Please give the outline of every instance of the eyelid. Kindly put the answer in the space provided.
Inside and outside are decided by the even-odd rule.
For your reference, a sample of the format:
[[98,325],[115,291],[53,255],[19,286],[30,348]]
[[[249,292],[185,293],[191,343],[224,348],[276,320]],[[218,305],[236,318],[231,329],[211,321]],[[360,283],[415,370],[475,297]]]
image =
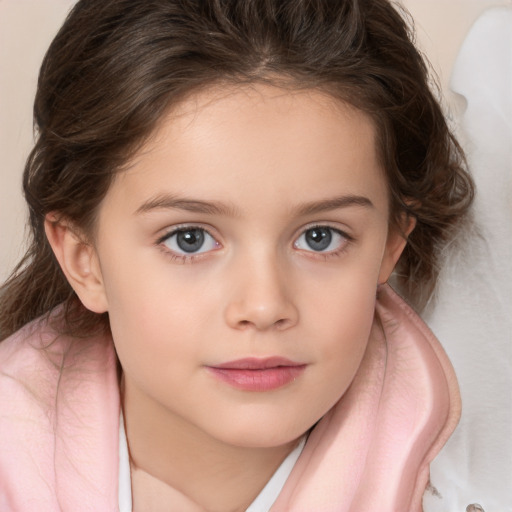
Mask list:
[[342,227],[339,223],[332,221],[319,221],[315,222],[312,222],[302,226],[296,230],[295,239],[296,239],[302,234],[309,230],[317,228],[327,228],[337,232],[341,234],[346,239],[351,241],[355,240],[355,236],[349,233],[350,230],[346,227]]
[[158,237],[156,241],[156,245],[162,243],[171,236],[176,233],[181,231],[192,230],[196,229],[201,230],[207,233],[215,239],[218,240],[219,236],[216,232],[211,226],[203,224],[200,222],[196,223],[193,222],[189,223],[182,223],[173,225],[159,230],[163,234]]

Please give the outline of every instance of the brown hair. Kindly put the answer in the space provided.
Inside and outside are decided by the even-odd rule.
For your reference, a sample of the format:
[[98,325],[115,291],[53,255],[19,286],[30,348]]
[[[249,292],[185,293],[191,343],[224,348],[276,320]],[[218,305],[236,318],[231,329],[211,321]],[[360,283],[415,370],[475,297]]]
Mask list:
[[24,192],[30,211],[31,239],[28,251],[0,292],[0,340],[27,323],[64,302],[66,332],[81,336],[108,325],[107,317],[85,310],[64,277],[44,233],[44,218],[48,212],[57,212],[88,234],[93,227],[95,214],[114,176],[149,136],[166,110],[189,94],[214,83],[266,81],[297,88],[320,88],[370,114],[376,123],[382,160],[388,177],[391,200],[391,221],[395,225],[404,211],[418,220],[396,270],[412,297],[431,291],[437,277],[439,249],[470,205],[473,195],[473,183],[464,169],[462,152],[447,126],[439,105],[430,89],[427,67],[414,45],[408,22],[388,0],[79,0],[46,53],[40,73],[34,111],[37,141],[28,159],[23,178]]

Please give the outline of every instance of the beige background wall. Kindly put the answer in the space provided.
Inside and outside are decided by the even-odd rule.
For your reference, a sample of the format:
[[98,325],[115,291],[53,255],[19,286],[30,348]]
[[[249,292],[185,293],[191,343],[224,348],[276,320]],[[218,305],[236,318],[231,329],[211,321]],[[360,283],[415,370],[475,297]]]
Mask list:
[[[0,282],[6,277],[21,254],[24,231],[25,212],[20,190],[20,178],[24,161],[30,149],[32,141],[31,111],[38,68],[46,48],[72,4],[73,0],[0,0],[0,204]],[[404,4],[416,18],[419,42],[436,69],[446,93],[447,104],[455,111],[459,108],[455,98],[448,91],[450,70],[460,45],[471,24],[485,8],[496,5],[511,4],[512,0],[402,0]]]

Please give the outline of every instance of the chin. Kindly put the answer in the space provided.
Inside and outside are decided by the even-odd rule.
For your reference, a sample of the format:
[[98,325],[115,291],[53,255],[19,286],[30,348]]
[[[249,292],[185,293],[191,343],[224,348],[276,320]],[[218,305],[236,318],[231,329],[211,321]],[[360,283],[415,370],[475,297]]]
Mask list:
[[230,428],[224,429],[220,440],[233,446],[248,448],[274,448],[292,443],[299,439],[313,427],[315,423],[307,427],[297,428],[297,425],[283,425],[276,421],[267,423],[259,421],[248,425],[244,422],[239,423],[236,429]]

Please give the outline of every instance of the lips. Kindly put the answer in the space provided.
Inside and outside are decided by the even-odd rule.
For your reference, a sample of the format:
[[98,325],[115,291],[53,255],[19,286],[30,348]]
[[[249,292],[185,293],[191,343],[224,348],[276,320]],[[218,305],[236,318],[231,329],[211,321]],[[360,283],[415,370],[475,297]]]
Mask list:
[[302,374],[306,367],[306,364],[298,363],[285,358],[278,357],[262,358],[246,358],[228,362],[213,366],[207,366],[208,371],[217,379],[231,386],[241,390],[261,392],[274,390],[282,387],[294,381]]

